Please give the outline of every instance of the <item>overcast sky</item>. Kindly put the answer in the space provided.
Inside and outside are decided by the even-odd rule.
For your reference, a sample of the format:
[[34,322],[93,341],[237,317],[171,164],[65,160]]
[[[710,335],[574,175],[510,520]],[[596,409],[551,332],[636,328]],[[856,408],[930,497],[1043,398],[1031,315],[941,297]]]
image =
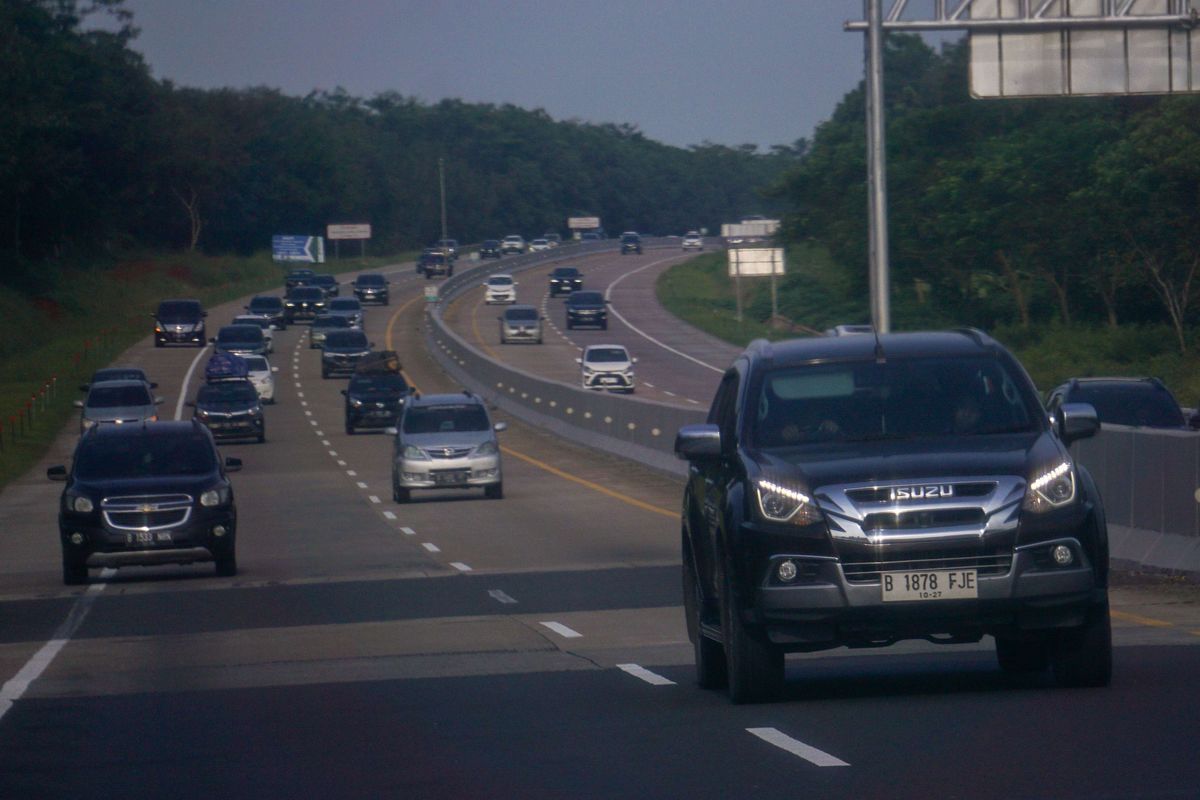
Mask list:
[[863,35],[843,32],[843,21],[862,18],[862,0],[503,0],[125,0],[141,33],[132,46],[143,54],[156,77],[197,88],[270,86],[294,96],[341,87],[362,98],[390,90],[432,103],[445,98],[543,109],[555,119],[634,124],[651,139],[682,147],[707,141],[723,144],[789,144],[812,133],[863,75]]

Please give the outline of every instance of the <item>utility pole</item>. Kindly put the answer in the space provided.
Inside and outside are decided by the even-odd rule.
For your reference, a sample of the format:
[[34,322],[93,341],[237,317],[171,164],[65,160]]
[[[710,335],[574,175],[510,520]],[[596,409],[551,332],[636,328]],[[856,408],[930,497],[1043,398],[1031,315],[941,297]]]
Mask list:
[[438,161],[440,193],[441,229],[441,240],[447,239],[447,227],[446,210],[445,189],[444,158],[439,157]]
[[864,0],[868,25],[866,35],[867,140],[869,179],[869,267],[872,319],[876,332],[883,333],[890,332],[890,290],[886,169],[883,50],[884,33],[881,0]]

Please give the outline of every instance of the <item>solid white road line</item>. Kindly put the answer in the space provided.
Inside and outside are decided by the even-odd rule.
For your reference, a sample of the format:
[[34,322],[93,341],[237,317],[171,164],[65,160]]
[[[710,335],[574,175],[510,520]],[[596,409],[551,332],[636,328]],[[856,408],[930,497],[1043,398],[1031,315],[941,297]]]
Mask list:
[[582,634],[558,622],[547,621],[543,621],[539,623],[545,627],[564,638],[581,638]]
[[617,667],[623,671],[652,685],[660,686],[667,685],[675,685],[675,682],[642,667],[636,664],[618,664]]
[[180,390],[175,412],[174,419],[178,421],[182,419],[182,410],[188,393],[188,389],[191,378],[200,360],[208,352],[208,345],[203,346],[193,360],[183,380]]
[[50,640],[38,650],[16,675],[0,687],[0,720],[12,708],[13,704],[23,696],[30,686],[44,671],[75,634],[90,611],[95,599],[107,586],[106,581],[114,575],[116,570],[112,568],[106,568],[101,571],[100,578],[102,582],[90,585],[84,593],[73,605],[66,619],[55,632]]
[[519,602],[502,590],[489,590],[488,595],[502,604],[516,604]]
[[422,547],[426,549],[429,553],[435,553],[440,552],[440,548],[438,548],[435,544],[426,542],[427,543],[422,543]]
[[746,728],[747,732],[769,743],[820,767],[828,767],[849,766],[849,764],[833,756],[784,734],[775,728]]

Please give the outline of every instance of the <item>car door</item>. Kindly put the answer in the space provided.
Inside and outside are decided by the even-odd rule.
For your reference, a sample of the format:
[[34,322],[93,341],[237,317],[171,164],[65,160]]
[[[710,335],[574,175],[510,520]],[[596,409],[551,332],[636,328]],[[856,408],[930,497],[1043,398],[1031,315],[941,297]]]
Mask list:
[[741,374],[735,366],[726,372],[715,396],[707,420],[708,424],[716,424],[721,431],[722,451],[721,458],[691,463],[690,470],[693,493],[700,503],[704,523],[703,540],[694,542],[697,571],[709,597],[715,597],[718,593],[716,563],[720,558],[725,522],[723,518],[731,479],[731,465],[735,459],[738,411],[740,407]]

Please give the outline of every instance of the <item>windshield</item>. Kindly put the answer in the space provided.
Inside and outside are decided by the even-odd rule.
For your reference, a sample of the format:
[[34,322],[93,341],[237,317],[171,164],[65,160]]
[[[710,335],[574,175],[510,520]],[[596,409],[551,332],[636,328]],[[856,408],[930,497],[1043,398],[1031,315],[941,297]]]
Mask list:
[[358,300],[351,298],[341,298],[330,301],[329,308],[332,310],[350,310],[357,311],[362,308]]
[[236,381],[225,381],[206,384],[200,387],[197,397],[197,404],[209,403],[248,402],[258,399],[257,391],[252,384],[243,380]]
[[202,310],[199,302],[189,301],[168,301],[160,304],[157,315],[160,318],[194,318],[200,316]]
[[356,284],[360,286],[381,286],[385,284],[384,278],[380,275],[360,275],[356,280]]
[[473,404],[443,405],[410,408],[404,416],[403,433],[420,434],[440,432],[484,431],[489,429],[486,412],[481,406]]
[[269,330],[271,323],[269,319],[259,317],[239,316],[234,319],[234,324],[239,325],[251,325],[257,327],[262,330]]
[[576,277],[580,274],[577,268],[556,268],[553,274],[555,277],[566,278],[571,278]]
[[92,375],[91,383],[98,383],[103,381],[124,380],[146,380],[145,373],[139,368],[106,368],[97,371]]
[[497,276],[489,278],[487,282],[490,286],[503,287],[511,286],[513,283],[513,278],[505,276],[503,277]]
[[325,341],[326,348],[358,348],[365,349],[369,346],[365,334],[359,331],[336,331],[327,335]]
[[153,405],[153,400],[146,386],[130,385],[109,387],[103,386],[96,386],[89,392],[86,405],[90,408],[108,408],[138,406]]
[[259,327],[252,327],[248,325],[239,325],[230,327],[222,328],[218,336],[219,341],[225,343],[256,343],[262,341],[262,329]]
[[569,297],[568,303],[575,306],[582,305],[604,305],[603,295],[598,292],[590,292],[586,291],[582,292],[577,291]]
[[1035,431],[1040,410],[1030,392],[997,359],[977,357],[892,360],[884,363],[833,364],[779,369],[767,374],[758,388],[752,438],[758,448],[782,447],[826,441],[864,441],[873,439],[966,436]]
[[1089,385],[1081,382],[1070,394],[1070,403],[1090,403],[1096,410],[1098,419],[1103,423],[1133,426],[1160,427],[1186,427],[1179,405],[1164,391],[1148,383]]
[[312,324],[313,328],[331,327],[338,328],[342,328],[349,327],[349,322],[344,316],[332,316],[327,315],[317,317]]
[[406,391],[408,387],[407,383],[401,375],[393,374],[381,374],[379,375],[357,375],[350,381],[349,392],[394,391]]
[[214,471],[217,465],[212,448],[201,434],[188,434],[183,436],[145,435],[110,437],[82,441],[75,455],[74,470],[76,478],[84,480],[134,478],[151,476],[201,474]]
[[615,347],[611,348],[593,348],[588,351],[585,357],[585,361],[589,363],[602,363],[625,362],[629,361],[629,357],[627,352],[624,348]]
[[309,301],[323,299],[324,294],[321,289],[313,287],[297,287],[289,292],[289,297],[294,300]]
[[508,309],[505,313],[505,319],[512,321],[529,321],[538,319],[538,311],[534,308],[525,308],[523,309]]

